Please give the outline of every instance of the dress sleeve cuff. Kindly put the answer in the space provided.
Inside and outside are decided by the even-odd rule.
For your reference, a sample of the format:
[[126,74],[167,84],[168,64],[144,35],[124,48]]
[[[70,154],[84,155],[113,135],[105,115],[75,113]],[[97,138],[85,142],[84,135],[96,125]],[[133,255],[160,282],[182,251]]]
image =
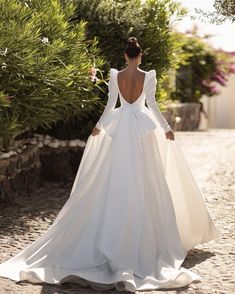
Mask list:
[[95,126],[97,129],[102,130],[103,128],[103,124],[102,123],[98,121]]
[[165,126],[164,129],[165,133],[168,133],[166,132],[172,131],[171,126],[169,125]]

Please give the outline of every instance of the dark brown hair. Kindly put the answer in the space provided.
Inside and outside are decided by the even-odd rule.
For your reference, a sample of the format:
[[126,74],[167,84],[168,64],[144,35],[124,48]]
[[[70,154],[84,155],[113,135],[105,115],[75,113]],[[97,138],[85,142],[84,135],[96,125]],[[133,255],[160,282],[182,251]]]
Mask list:
[[142,49],[137,40],[138,39],[134,37],[130,37],[127,42],[127,47],[125,51],[125,52],[128,56],[130,58],[134,58],[138,57],[141,52],[142,54]]

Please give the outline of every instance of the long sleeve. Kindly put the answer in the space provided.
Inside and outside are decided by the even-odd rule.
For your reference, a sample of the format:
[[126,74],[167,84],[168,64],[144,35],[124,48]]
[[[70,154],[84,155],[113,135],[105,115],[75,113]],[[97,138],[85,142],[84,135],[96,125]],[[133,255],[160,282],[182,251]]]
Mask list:
[[146,99],[147,105],[151,112],[152,112],[162,128],[166,132],[170,131],[171,129],[170,125],[168,123],[160,111],[157,103],[155,98],[156,90],[157,79],[156,78],[156,72],[155,70],[151,70],[148,74],[150,75],[146,85]]
[[110,71],[110,78],[108,84],[108,98],[107,103],[102,114],[100,118],[96,124],[95,127],[101,130],[103,127],[103,122],[108,113],[113,109],[114,109],[117,101],[118,93],[118,89],[115,82],[115,75],[117,71],[116,69],[111,68]]

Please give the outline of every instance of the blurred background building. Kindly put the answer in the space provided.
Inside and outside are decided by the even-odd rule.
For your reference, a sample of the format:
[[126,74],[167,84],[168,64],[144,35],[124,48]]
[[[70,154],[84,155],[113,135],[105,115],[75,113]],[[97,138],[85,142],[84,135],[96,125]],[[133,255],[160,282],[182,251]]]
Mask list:
[[[220,25],[212,24],[208,22],[203,22],[196,13],[195,8],[200,9],[204,11],[214,11],[213,5],[214,1],[212,0],[196,0],[198,1],[181,0],[180,2],[189,10],[189,14],[180,21],[179,21],[177,25],[177,29],[182,32],[189,31],[192,27],[196,25],[199,33],[203,35],[208,34],[212,36],[208,40],[215,48],[219,48],[229,52],[235,52],[235,24],[230,22],[231,21],[226,21]],[[235,128],[235,75],[230,75],[228,82],[226,87],[221,87],[221,93],[212,97],[203,97],[202,100],[205,110],[208,115],[208,128]]]

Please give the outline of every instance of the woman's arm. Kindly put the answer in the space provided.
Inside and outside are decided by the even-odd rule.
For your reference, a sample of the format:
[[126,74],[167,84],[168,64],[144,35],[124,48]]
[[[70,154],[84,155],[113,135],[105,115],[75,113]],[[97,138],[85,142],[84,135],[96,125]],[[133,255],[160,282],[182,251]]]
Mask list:
[[156,78],[156,72],[157,71],[153,70],[148,73],[150,76],[148,79],[146,86],[146,99],[147,105],[150,110],[158,121],[160,125],[166,133],[170,131],[172,131],[170,126],[160,111],[157,103],[155,98],[156,90],[157,79]]
[[111,68],[110,71],[110,78],[108,84],[108,98],[107,103],[101,116],[95,126],[97,129],[102,130],[103,126],[103,122],[108,113],[113,109],[114,109],[117,101],[118,93],[118,89],[114,80],[115,79],[115,75],[117,70]]

